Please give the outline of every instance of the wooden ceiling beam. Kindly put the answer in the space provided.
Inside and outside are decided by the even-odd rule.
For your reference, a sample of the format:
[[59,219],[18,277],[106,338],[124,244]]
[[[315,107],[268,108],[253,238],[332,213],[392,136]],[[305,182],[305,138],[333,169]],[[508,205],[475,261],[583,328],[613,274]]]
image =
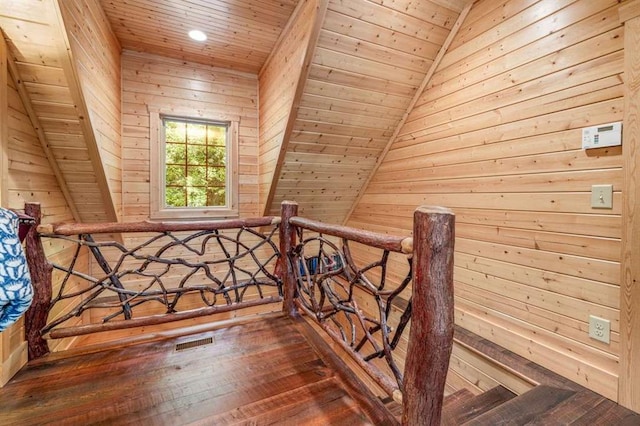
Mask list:
[[276,53],[282,46],[287,35],[291,30],[294,24],[301,12],[304,7],[305,2],[300,0],[296,7],[293,11],[289,19],[283,28],[278,37],[267,57],[267,58],[261,67],[258,73],[258,77],[262,76],[262,75],[268,67],[273,58]]
[[[80,215],[64,178],[61,170],[51,149],[46,135],[31,102],[31,99],[18,70],[15,57],[9,51],[9,58],[7,59],[9,75],[17,89],[20,98],[35,131],[41,146],[47,159],[66,202],[73,216],[74,220],[80,221]],[[6,36],[2,33],[3,43]]]
[[[263,215],[267,215],[275,196],[277,188],[285,161],[289,143],[297,117],[297,113],[302,96],[304,91],[304,87],[309,74],[311,62],[314,56],[318,40],[328,5],[328,0],[317,0],[317,7],[313,25],[306,48],[301,72],[297,83],[295,92],[289,112],[286,119],[286,126],[281,144],[278,158],[273,175],[264,207]],[[297,9],[292,14],[290,22],[296,19],[299,12]],[[279,39],[274,48],[276,50],[282,41]],[[271,54],[265,65],[265,66],[271,61]],[[287,23],[286,28],[289,28],[291,24]]]
[[467,4],[462,10],[451,30],[444,42],[432,64],[420,85],[416,91],[410,103],[384,149],[380,155],[375,165],[360,190],[351,208],[344,219],[343,224],[346,224],[349,220],[366,191],[373,177],[384,160],[388,152],[396,140],[401,130],[409,116],[438,67],[444,56],[467,16],[474,2],[475,1],[471,0]]
[[89,112],[74,59],[73,54],[60,7],[59,0],[50,0],[52,5],[51,26],[60,33],[55,36],[60,60],[75,107],[89,156],[105,209],[106,221],[115,223],[119,220],[113,198],[110,189],[99,147],[91,121]]

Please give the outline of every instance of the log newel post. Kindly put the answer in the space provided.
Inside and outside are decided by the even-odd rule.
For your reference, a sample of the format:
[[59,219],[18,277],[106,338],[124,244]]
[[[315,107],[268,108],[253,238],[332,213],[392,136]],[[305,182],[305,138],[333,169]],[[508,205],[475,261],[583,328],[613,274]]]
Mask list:
[[451,210],[439,207],[419,207],[414,214],[413,248],[414,276],[412,291],[412,315],[405,367],[403,390],[403,425],[440,425],[444,389],[452,347],[454,323],[453,294],[454,216]]
[[49,353],[48,342],[41,336],[41,330],[46,326],[52,294],[52,265],[47,261],[37,229],[41,222],[41,208],[39,203],[25,203],[25,214],[35,219],[35,223],[30,229],[25,240],[26,256],[34,292],[32,304],[25,315],[25,332],[28,345],[28,356],[29,360],[41,357]]
[[297,202],[283,201],[281,205],[280,242],[281,261],[280,266],[283,281],[284,293],[283,312],[293,317],[299,316],[294,300],[296,292],[296,279],[289,260],[288,255],[296,243],[296,233],[295,228],[290,222],[291,217],[297,216],[298,208]]

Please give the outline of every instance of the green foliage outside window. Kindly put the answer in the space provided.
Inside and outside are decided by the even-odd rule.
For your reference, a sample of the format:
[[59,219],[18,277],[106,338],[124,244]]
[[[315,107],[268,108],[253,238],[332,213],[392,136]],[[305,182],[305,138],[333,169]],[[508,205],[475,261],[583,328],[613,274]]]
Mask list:
[[165,201],[167,207],[220,207],[226,205],[226,181],[227,177],[226,158],[227,125],[212,123],[196,123],[171,119],[164,119],[166,157],[165,158]]

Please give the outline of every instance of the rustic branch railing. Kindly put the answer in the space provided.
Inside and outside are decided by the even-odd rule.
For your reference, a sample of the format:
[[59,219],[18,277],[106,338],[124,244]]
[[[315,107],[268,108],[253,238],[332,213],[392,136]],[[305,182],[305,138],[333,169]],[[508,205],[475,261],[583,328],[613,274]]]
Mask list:
[[[28,260],[35,292],[34,301],[25,321],[30,360],[48,353],[46,338],[58,338],[174,321],[281,301],[284,313],[298,318],[300,310],[312,318],[394,399],[403,403],[403,425],[439,425],[445,383],[453,339],[453,262],[454,216],[449,209],[423,206],[415,211],[413,237],[401,238],[308,220],[297,216],[297,204],[284,201],[281,218],[268,217],[214,222],[73,224],[33,227],[26,240]],[[49,263],[44,254],[42,239],[58,239],[75,246],[75,253],[67,265]],[[87,311],[106,312],[99,323],[65,326],[67,322]],[[121,243],[93,237],[102,234],[136,235],[134,247],[129,249]],[[92,275],[76,260],[84,253],[94,257],[100,275]],[[179,303],[193,295],[199,296],[202,307],[182,309]],[[40,210],[38,204],[26,204],[25,211],[40,223]],[[394,352],[403,340],[407,340],[405,364]],[[163,313],[138,315],[140,307],[158,306]],[[59,289],[52,295],[52,270],[58,271]],[[391,276],[398,268],[402,258],[407,272],[402,277]],[[75,304],[57,309],[54,315],[49,315],[55,307],[71,301]],[[279,247],[273,240],[279,231]],[[411,321],[409,336],[403,336]],[[388,267],[393,256],[394,268]]]
[[[394,399],[404,403],[403,424],[419,425],[436,425],[440,423],[441,407],[453,336],[453,262],[454,216],[450,210],[436,207],[420,207],[414,214],[414,227],[413,238],[392,237],[341,226],[334,226],[297,217],[297,204],[285,202],[282,207],[282,222],[288,224],[286,243],[281,243],[281,251],[287,255],[289,269],[285,277],[285,295],[296,295],[286,310],[292,315],[296,315],[295,307],[314,318],[323,329]],[[406,276],[396,286],[387,278],[390,253],[407,254],[408,264]],[[350,242],[362,244],[380,250],[377,260],[361,265],[352,253]],[[408,340],[406,362],[403,374],[394,352],[410,320],[412,325]],[[358,300],[368,299],[375,309],[360,309]],[[392,327],[390,321],[393,308],[399,310],[397,325]],[[401,296],[413,280],[412,290],[408,300]],[[379,359],[384,359],[386,368],[375,361]],[[340,243],[331,240],[338,238]]]
[[[27,254],[32,275],[40,277],[33,281],[37,293],[49,290],[49,298],[36,303],[31,307],[32,312],[40,312],[39,319],[29,323],[30,334],[34,336],[29,345],[40,348],[33,355],[49,352],[43,337],[60,338],[134,327],[159,324],[270,303],[282,302],[282,282],[276,271],[280,252],[274,239],[279,229],[279,218],[265,217],[255,219],[181,223],[150,223],[63,224],[38,227],[40,237],[27,240]],[[76,247],[68,264],[49,263],[44,256],[40,239],[58,239]],[[64,325],[85,312],[104,312],[100,323],[66,326]],[[92,275],[76,262],[83,250],[88,250],[101,271]],[[96,234],[125,234],[131,239],[135,235],[135,247],[128,247],[117,241],[94,238]],[[55,294],[51,295],[51,270],[61,272],[60,284]],[[47,322],[47,315],[57,306],[62,306],[52,320]],[[268,228],[265,233],[257,228]],[[143,309],[146,313],[135,315]]]
[[[345,227],[329,225],[293,216],[289,221],[296,229],[298,243],[287,252],[296,282],[296,306],[315,319],[328,334],[351,355],[358,364],[373,377],[388,394],[397,396],[402,386],[402,373],[393,354],[411,316],[411,301],[402,300],[400,296],[412,279],[411,261],[408,256],[408,271],[398,286],[392,286],[386,275],[390,252],[411,254],[412,239],[391,237],[369,233]],[[360,265],[351,252],[350,242],[357,242],[380,250],[379,258],[370,263]],[[362,298],[371,298],[376,312],[366,312],[358,307],[358,295]],[[389,321],[394,303],[402,312],[398,326],[392,329]],[[385,359],[389,371],[385,372],[370,363],[374,359]],[[327,236],[338,237],[341,241],[339,245],[331,241]]]

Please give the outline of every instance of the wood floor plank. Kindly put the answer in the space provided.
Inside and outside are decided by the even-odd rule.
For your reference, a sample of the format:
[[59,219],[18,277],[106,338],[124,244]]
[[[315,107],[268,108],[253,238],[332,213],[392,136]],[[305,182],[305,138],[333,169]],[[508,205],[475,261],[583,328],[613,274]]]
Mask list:
[[[219,349],[215,346],[196,348],[183,355],[175,353],[172,346],[167,348],[167,352],[157,351],[152,363],[148,361],[151,356],[130,358],[124,353],[120,364],[107,366],[95,365],[92,370],[85,366],[76,374],[56,377],[55,380],[38,380],[30,386],[30,393],[52,401],[51,405],[57,409],[62,409],[71,404],[77,406],[86,399],[91,400],[97,383],[103,387],[101,398],[106,402],[118,399],[122,392],[134,391],[149,382],[161,382],[165,380],[184,381],[194,390],[200,379],[208,377],[200,372],[203,365],[208,366],[213,371],[217,371],[217,382],[240,380],[250,373],[252,363],[260,363],[265,373],[271,369],[289,365],[302,356],[304,362],[318,358],[303,341],[275,349],[268,345],[245,354],[237,352],[221,356],[225,348]],[[80,397],[75,401],[64,397],[67,390],[79,393]],[[229,363],[238,363],[235,369],[228,368]],[[47,405],[38,408],[45,410],[52,409]],[[162,391],[153,387],[150,392]],[[28,399],[21,402],[29,405]],[[135,361],[140,361],[136,368]],[[15,405],[14,409],[21,408]]]
[[332,377],[294,390],[290,390],[254,403],[231,409],[221,414],[191,424],[196,425],[205,423],[216,424],[257,423],[268,424],[289,419],[303,411],[319,409],[331,401],[345,397],[345,393]]
[[501,405],[465,423],[470,426],[497,425],[523,425],[536,418],[561,403],[575,394],[575,391],[567,389],[560,389],[544,385],[540,385],[516,398],[512,399]]
[[[93,369],[96,362],[105,367],[110,364],[117,364],[119,368],[123,368],[144,358],[155,357],[156,352],[170,354],[177,343],[206,336],[212,336],[217,344],[215,349],[220,351],[217,356],[231,355],[240,350],[246,351],[263,350],[288,342],[305,342],[304,337],[296,333],[281,334],[262,322],[247,323],[246,327],[235,326],[214,332],[200,334],[196,336],[185,337],[175,340],[156,341],[143,345],[134,345],[96,353],[76,355],[81,358],[72,357],[60,359],[55,357],[50,361],[45,358],[24,370],[11,382],[18,383],[36,377],[40,380],[44,380],[48,374],[55,377],[72,370],[74,374],[83,369]],[[246,343],[241,343],[238,339],[240,333],[246,338]],[[54,362],[57,368],[53,370],[48,369],[49,364]],[[131,358],[129,363],[123,362],[123,358]]]
[[317,366],[309,366],[309,370],[296,373],[284,377],[275,372],[272,380],[257,380],[246,386],[241,387],[236,383],[219,384],[210,380],[194,382],[189,382],[188,388],[171,389],[167,392],[156,392],[138,397],[133,405],[124,400],[119,401],[125,403],[122,410],[114,412],[113,407],[106,407],[97,414],[94,409],[89,415],[83,414],[76,415],[73,419],[76,424],[85,424],[90,419],[94,419],[99,415],[104,420],[112,424],[155,424],[156,419],[171,419],[172,423],[176,425],[186,424],[222,413],[230,408],[252,403],[272,396],[286,389],[296,389],[305,385],[316,382],[319,378]]
[[[292,380],[285,380],[290,376],[300,375],[304,378],[315,379],[317,374],[316,370],[324,367],[311,352],[307,350],[306,358],[312,358],[307,363],[291,365],[291,360],[287,361],[285,357],[294,358],[303,354],[298,346],[292,348],[284,358],[279,359],[280,363],[261,363],[268,358],[269,353],[239,357],[237,369],[226,365],[209,366],[205,357],[199,362],[190,362],[186,364],[170,363],[166,365],[165,373],[158,375],[153,371],[143,371],[101,378],[97,376],[73,387],[72,391],[80,394],[74,399],[65,398],[64,389],[48,398],[51,402],[38,411],[44,411],[43,417],[39,417],[33,420],[46,419],[46,412],[59,412],[67,417],[73,417],[77,412],[81,417],[89,413],[92,417],[113,416],[114,406],[123,411],[144,410],[160,411],[167,405],[181,407],[185,405],[183,401],[192,398],[198,401],[208,398],[213,399],[244,389],[237,383],[251,379],[252,386],[269,385],[272,381],[271,376],[282,377],[288,386],[294,386],[296,382]],[[251,375],[252,371],[246,366],[250,363],[260,363],[262,369],[259,374]],[[96,398],[105,408],[95,407]],[[99,389],[99,395],[95,395],[95,388]],[[209,374],[215,370],[217,374]]]
[[443,405],[443,409],[454,409],[460,404],[465,402],[474,397],[474,394],[466,388],[462,388],[444,398]]
[[347,404],[343,403],[345,399],[351,399],[346,395],[339,399],[335,399],[326,404],[316,413],[312,412],[315,410],[307,410],[299,412],[298,414],[285,420],[293,425],[331,425],[335,426],[363,425],[373,425],[373,423],[367,419],[363,412],[360,410],[354,402]]
[[567,400],[528,423],[527,426],[558,426],[570,424],[603,401],[605,398],[592,392],[578,392]]
[[585,426],[600,425],[633,426],[640,425],[640,415],[617,405],[615,402],[604,398],[603,400],[574,421],[568,424],[572,426]]
[[443,417],[442,425],[453,426],[462,424],[494,408],[515,397],[515,394],[502,386],[497,386],[487,391],[456,405],[455,409],[450,409],[445,412],[446,417]]
[[[331,425],[397,424],[397,420],[377,397],[343,370],[348,369],[320,336],[305,323],[275,316],[268,319],[213,329],[188,336],[169,336],[164,339],[110,347],[104,350],[55,355],[31,363],[0,391],[0,425],[150,425]],[[485,341],[477,343],[500,362],[519,368],[544,383],[482,414],[464,424],[539,425],[639,425],[640,417],[608,400]],[[501,389],[474,397],[467,389],[446,397],[444,419],[448,410],[458,410],[454,423],[463,422],[479,412],[469,400],[486,400],[490,406],[503,397]],[[189,342],[210,336],[213,343],[178,351],[175,344]],[[396,415],[402,408],[396,405]]]
[[[344,420],[351,425],[371,424],[366,414],[344,388],[333,370],[324,363],[288,318],[278,317],[265,321],[259,321],[207,332],[196,335],[145,343],[67,357],[54,356],[49,360],[40,360],[27,367],[0,391],[0,425],[37,425],[51,423],[69,425],[107,424],[111,425],[140,424],[168,425],[197,424],[261,424],[278,423],[284,418],[291,418],[298,424],[338,424]],[[211,336],[212,343],[180,351],[176,351],[176,344]]]

